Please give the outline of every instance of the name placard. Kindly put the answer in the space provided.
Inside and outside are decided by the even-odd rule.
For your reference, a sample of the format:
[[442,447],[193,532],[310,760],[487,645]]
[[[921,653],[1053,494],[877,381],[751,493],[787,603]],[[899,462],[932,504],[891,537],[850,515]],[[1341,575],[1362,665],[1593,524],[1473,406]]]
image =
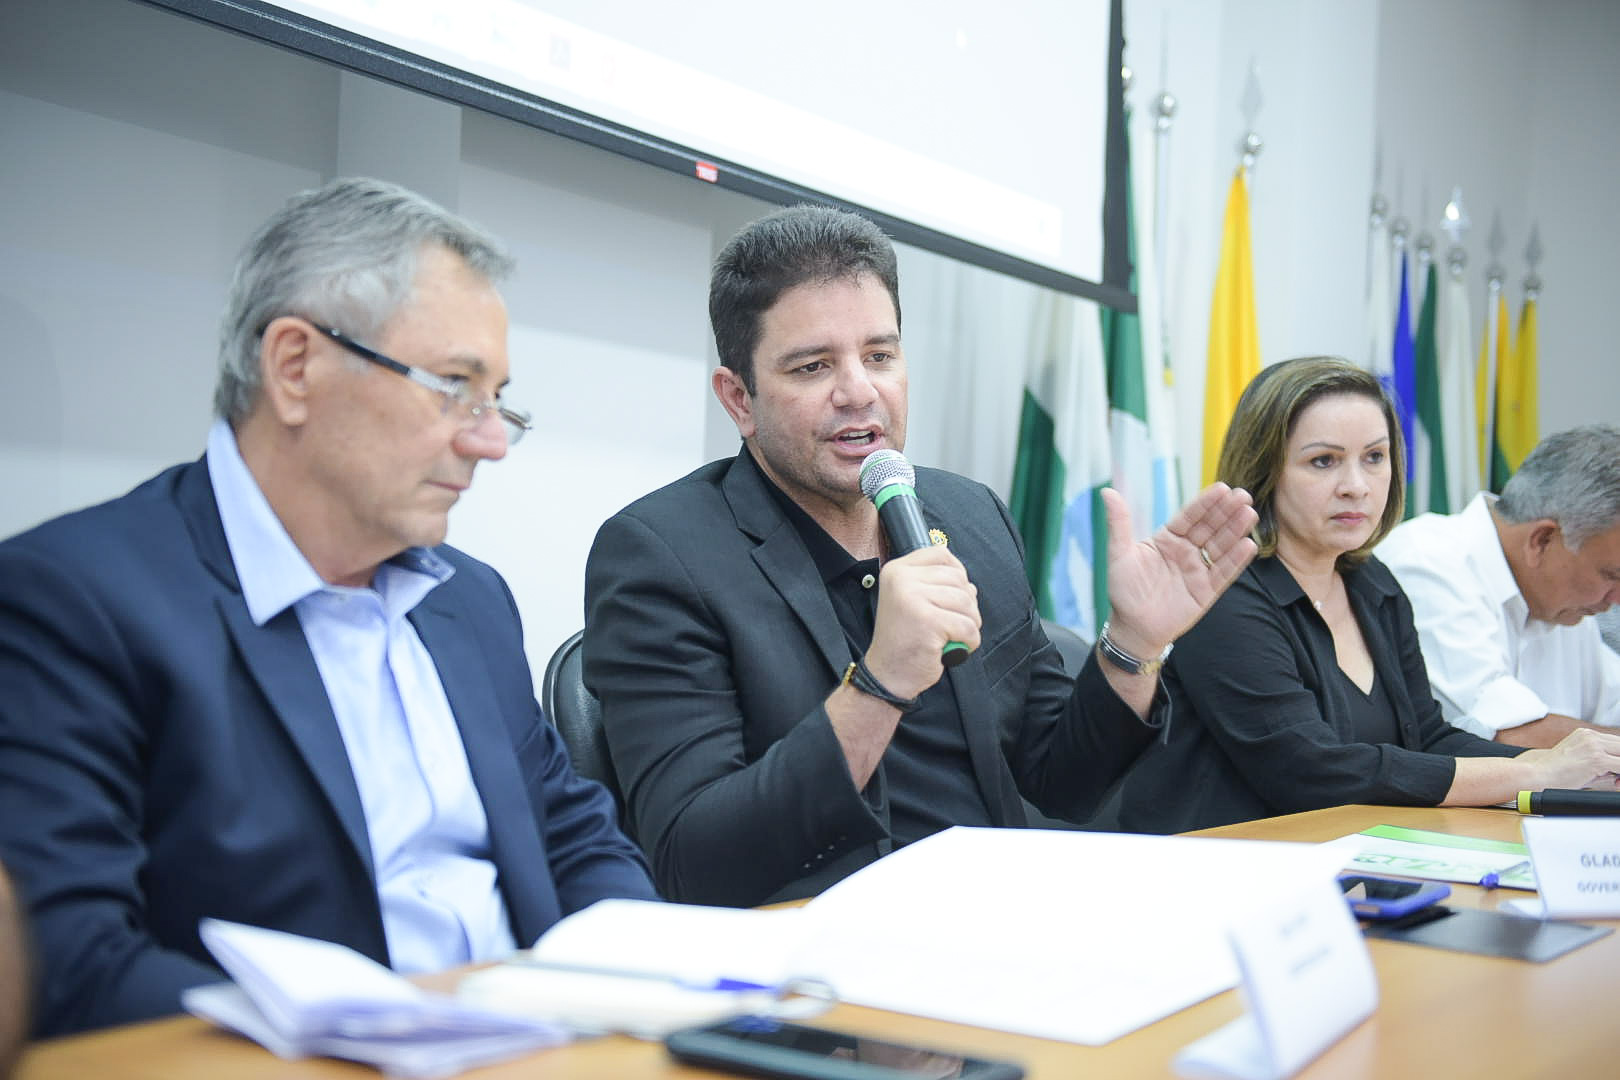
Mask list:
[[1229,935],[1241,974],[1241,985],[1249,1013],[1184,1049],[1174,1062],[1177,1073],[1189,1077],[1230,1077],[1239,1080],[1280,1080],[1297,1072],[1373,1012],[1378,1000],[1376,978],[1362,935],[1336,882],[1328,878],[1274,901],[1255,905],[1250,918],[1231,928]]
[[1526,817],[1522,822],[1523,833],[1533,861],[1546,918],[1620,917],[1620,817]]

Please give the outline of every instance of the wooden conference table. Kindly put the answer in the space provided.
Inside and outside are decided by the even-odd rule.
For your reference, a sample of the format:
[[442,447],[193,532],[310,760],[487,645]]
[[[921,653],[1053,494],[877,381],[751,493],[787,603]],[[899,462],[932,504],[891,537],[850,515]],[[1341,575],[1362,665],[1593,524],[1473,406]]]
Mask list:
[[[1367,942],[1378,974],[1380,1004],[1375,1014],[1299,1074],[1305,1080],[1458,1076],[1579,1078],[1616,1075],[1620,1046],[1620,932],[1540,965],[1376,940]],[[159,1080],[336,1080],[380,1075],[367,1067],[330,1060],[283,1062],[255,1045],[185,1016],[37,1043],[25,1053],[16,1080],[81,1080],[88,1077],[126,1077]],[[1024,1063],[1030,1079],[1171,1077],[1171,1060],[1180,1048],[1242,1014],[1239,993],[1230,990],[1099,1048],[1020,1036],[840,1004],[813,1022],[866,1034]],[[1272,840],[1325,841],[1381,823],[1513,841],[1521,840],[1518,815],[1499,809],[1432,809],[1350,806],[1261,820],[1195,834]],[[659,1045],[616,1036],[548,1050],[508,1063],[461,1074],[472,1080],[611,1078],[627,1080],[724,1076],[671,1064]],[[1487,909],[1523,892],[1455,886],[1449,904]]]

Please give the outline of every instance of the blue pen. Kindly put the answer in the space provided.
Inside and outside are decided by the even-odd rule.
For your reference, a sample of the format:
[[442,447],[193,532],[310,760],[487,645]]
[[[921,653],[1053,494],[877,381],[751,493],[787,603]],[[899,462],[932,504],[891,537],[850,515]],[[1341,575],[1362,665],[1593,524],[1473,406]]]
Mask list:
[[1501,883],[1502,879],[1528,869],[1532,866],[1531,860],[1527,859],[1513,865],[1500,870],[1486,873],[1478,882],[1479,886],[1489,889],[1498,887]]
[[689,990],[705,992],[764,992],[779,994],[783,988],[756,982],[725,977],[708,980],[690,980],[671,974],[543,961],[520,954],[506,961],[524,967],[568,973],[664,982]]

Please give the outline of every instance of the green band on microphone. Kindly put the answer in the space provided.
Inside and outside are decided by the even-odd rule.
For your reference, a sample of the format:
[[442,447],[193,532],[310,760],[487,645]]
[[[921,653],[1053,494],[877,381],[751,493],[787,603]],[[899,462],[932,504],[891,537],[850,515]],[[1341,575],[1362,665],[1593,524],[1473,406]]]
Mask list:
[[904,494],[916,498],[915,488],[901,482],[893,482],[886,485],[872,497],[875,508],[880,510],[889,499],[898,494]]

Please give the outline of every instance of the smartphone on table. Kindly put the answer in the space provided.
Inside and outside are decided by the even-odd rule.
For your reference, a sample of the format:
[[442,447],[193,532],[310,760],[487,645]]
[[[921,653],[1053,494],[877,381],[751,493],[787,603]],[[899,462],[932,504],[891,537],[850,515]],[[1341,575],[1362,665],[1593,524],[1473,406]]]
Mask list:
[[1013,1063],[966,1057],[960,1054],[754,1016],[747,1016],[670,1033],[664,1040],[669,1053],[678,1061],[752,1076],[790,1080],[986,1080],[1019,1080],[1025,1075],[1022,1067]]
[[1354,914],[1362,918],[1383,921],[1403,918],[1430,906],[1450,895],[1450,886],[1443,883],[1417,881],[1362,874],[1343,874],[1338,877],[1338,882]]

